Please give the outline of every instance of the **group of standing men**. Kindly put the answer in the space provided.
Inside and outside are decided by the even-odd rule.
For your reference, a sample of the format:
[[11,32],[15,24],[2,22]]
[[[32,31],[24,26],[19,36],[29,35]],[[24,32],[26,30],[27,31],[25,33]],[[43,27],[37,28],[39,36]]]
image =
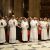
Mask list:
[[[20,37],[22,35],[22,40],[23,42],[27,42],[28,41],[28,30],[29,30],[29,40],[30,42],[38,42],[38,38],[39,36],[38,35],[41,35],[41,40],[47,40],[50,39],[50,19],[49,18],[47,19],[46,17],[45,18],[40,18],[39,20],[37,17],[33,17],[32,19],[30,16],[29,18],[21,17],[20,18],[15,18],[15,16],[13,15],[8,19],[8,17],[6,16],[5,17],[2,17],[0,16],[0,45],[1,43],[5,43],[8,36],[6,35],[8,33],[9,36],[9,39],[8,40],[9,40],[9,43],[16,43],[16,34],[18,36],[19,31],[20,31]],[[18,26],[20,28],[20,30],[17,29]],[[21,31],[20,31],[21,30]],[[21,37],[20,38],[21,38]]]

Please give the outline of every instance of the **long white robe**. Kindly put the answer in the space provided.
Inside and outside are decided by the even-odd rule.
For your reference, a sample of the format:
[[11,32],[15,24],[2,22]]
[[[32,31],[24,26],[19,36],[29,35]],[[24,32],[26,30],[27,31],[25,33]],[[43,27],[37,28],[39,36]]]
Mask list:
[[48,39],[47,30],[48,22],[44,21],[41,21],[40,24],[42,28],[41,35],[41,40],[47,40]]
[[22,41],[28,41],[28,29],[27,31],[28,26],[28,22],[26,21],[27,22],[22,21],[21,23],[22,31]]
[[49,30],[49,34],[48,39],[50,39],[50,21],[48,22]]
[[10,30],[9,34],[10,32],[9,37],[9,43],[16,43],[16,27],[18,24],[17,20],[15,19],[10,19],[8,25],[9,23],[10,29]]
[[30,23],[31,27],[30,34],[30,41],[34,42],[33,41],[35,42],[38,41],[38,22],[36,20],[32,20]]
[[[5,20],[3,19],[1,19],[0,22],[0,43],[5,43],[6,42],[5,33],[5,28],[4,28],[7,24]],[[1,24],[2,22],[3,24],[4,25]]]

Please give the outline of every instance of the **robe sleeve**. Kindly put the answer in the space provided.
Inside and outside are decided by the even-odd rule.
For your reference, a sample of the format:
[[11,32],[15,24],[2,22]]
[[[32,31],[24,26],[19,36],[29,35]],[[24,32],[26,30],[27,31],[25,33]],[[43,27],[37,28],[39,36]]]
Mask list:
[[36,25],[38,26],[39,25],[39,21],[36,21]]
[[[5,20],[2,20],[1,24],[0,22],[0,27],[5,27],[7,24]],[[2,22],[3,25],[1,25]]]
[[25,23],[23,22],[21,22],[21,27],[22,29],[26,28]]
[[43,24],[40,20],[39,24],[42,29],[42,24]]
[[7,24],[5,20],[4,19],[3,23],[4,28]]
[[17,20],[13,21],[15,22],[15,26],[18,26],[18,21]]
[[30,22],[31,28],[35,27],[35,23],[34,25],[33,21]]
[[31,27],[33,26],[32,20],[30,23]]
[[29,28],[29,25],[27,21],[27,28]]
[[9,26],[13,26],[13,24],[11,20],[9,20],[8,24]]
[[23,22],[21,22],[21,26],[23,29]]
[[47,21],[47,28],[49,26]]

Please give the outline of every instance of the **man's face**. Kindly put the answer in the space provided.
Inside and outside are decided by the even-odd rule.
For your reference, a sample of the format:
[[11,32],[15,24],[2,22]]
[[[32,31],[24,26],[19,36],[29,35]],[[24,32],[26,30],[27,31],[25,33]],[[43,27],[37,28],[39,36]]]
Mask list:
[[44,21],[48,20],[46,19],[48,18],[44,18]]
[[32,20],[31,16],[30,19],[31,20]]
[[7,18],[7,16],[4,17]]
[[5,19],[3,16],[2,19]]
[[35,20],[38,18],[34,17],[34,21]]
[[44,19],[40,18],[40,22],[41,21]]
[[12,15],[12,19],[16,18],[14,17],[16,16]]
[[25,17],[24,19],[25,23],[27,20]]

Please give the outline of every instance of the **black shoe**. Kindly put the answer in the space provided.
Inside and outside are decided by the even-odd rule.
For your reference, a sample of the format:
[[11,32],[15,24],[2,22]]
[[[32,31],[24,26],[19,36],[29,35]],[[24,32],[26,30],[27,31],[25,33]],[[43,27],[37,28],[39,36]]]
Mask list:
[[0,45],[4,45],[4,43],[0,43]]

